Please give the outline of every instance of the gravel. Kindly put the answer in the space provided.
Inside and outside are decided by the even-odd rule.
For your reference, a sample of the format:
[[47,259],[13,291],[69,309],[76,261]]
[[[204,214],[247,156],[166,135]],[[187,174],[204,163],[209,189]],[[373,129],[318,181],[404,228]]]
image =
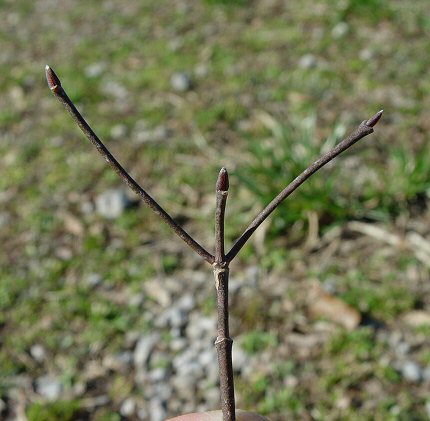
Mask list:
[[120,414],[125,417],[127,417],[131,416],[135,413],[136,409],[136,403],[134,399],[132,398],[127,398],[121,405],[120,410]]
[[401,373],[405,380],[416,383],[421,381],[422,377],[422,371],[420,365],[413,361],[406,361],[402,364],[401,369]]
[[60,398],[63,390],[61,382],[57,378],[49,376],[41,376],[36,381],[36,392],[48,400],[54,401]]
[[125,192],[121,189],[110,189],[97,196],[96,201],[96,211],[102,216],[109,219],[115,219],[122,215],[127,207],[131,204]]
[[193,84],[191,76],[188,72],[175,72],[171,77],[170,82],[171,86],[175,91],[180,92],[184,92],[188,91],[192,88]]
[[42,345],[38,344],[34,345],[30,348],[30,353],[33,358],[38,362],[43,362],[46,358],[46,353],[45,349]]
[[137,369],[147,367],[153,349],[160,339],[159,333],[154,333],[147,336],[142,336],[138,341],[134,353],[134,363]]

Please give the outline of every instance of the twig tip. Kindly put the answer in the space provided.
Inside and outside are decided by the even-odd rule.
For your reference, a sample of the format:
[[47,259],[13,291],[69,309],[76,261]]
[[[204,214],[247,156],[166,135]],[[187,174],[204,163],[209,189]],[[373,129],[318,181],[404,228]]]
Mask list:
[[224,167],[222,167],[219,173],[216,185],[216,190],[219,191],[228,191],[229,187],[229,179],[227,169]]
[[51,91],[56,92],[56,91],[60,86],[61,88],[61,82],[60,80],[53,70],[49,65],[45,65],[45,71],[48,87],[49,87]]
[[378,122],[381,118],[384,110],[380,110],[373,116],[368,120],[367,119],[366,125],[370,127],[374,127]]

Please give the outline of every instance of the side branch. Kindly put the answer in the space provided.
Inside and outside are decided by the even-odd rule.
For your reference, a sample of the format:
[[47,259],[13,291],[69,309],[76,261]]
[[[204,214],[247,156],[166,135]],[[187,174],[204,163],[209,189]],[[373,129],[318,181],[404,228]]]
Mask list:
[[226,169],[222,168],[219,174],[216,185],[216,199],[215,222],[215,263],[221,263],[225,260],[224,239],[224,231],[225,209],[228,193],[229,184],[228,173]]
[[118,162],[94,132],[79,112],[64,90],[58,77],[50,67],[46,66],[45,71],[49,88],[70,114],[75,121],[86,136],[114,170],[133,191],[142,198],[145,203],[190,247],[212,265],[214,261],[214,256],[206,250],[189,235],[182,227],[178,225],[168,213],[139,185]]
[[279,205],[304,182],[311,176],[330,161],[353,145],[358,141],[369,134],[373,133],[373,128],[382,116],[383,109],[367,120],[363,121],[355,131],[337,145],[330,151],[321,157],[311,165],[302,173],[297,177],[269,203],[264,210],[260,212],[234,244],[232,248],[226,256],[226,262],[231,262],[254,232]]

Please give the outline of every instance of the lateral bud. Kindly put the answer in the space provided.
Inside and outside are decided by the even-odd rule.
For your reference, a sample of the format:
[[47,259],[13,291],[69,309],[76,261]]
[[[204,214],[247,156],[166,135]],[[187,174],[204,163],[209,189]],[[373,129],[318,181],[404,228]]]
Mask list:
[[227,170],[223,167],[220,171],[218,177],[216,185],[216,190],[218,191],[222,191],[227,192],[229,188],[229,179]]
[[48,86],[51,91],[56,92],[58,88],[62,87],[61,86],[61,82],[60,80],[54,71],[47,65],[45,67],[45,72]]

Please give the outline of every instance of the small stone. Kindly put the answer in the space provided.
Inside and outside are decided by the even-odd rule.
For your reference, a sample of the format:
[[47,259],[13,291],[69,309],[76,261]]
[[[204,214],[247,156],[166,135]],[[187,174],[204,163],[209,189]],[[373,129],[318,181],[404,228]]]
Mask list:
[[414,310],[407,313],[402,316],[402,321],[408,325],[412,327],[426,326],[430,326],[430,313],[422,310]]
[[185,92],[191,89],[192,87],[192,80],[190,74],[186,72],[175,72],[171,77],[170,82],[171,86],[175,91],[180,92]]
[[118,140],[124,137],[127,133],[127,126],[123,124],[117,124],[112,127],[110,134],[113,139]]
[[154,383],[160,382],[166,380],[168,376],[167,377],[168,370],[165,368],[161,367],[157,367],[149,372],[149,376],[148,376],[151,382]]
[[233,366],[235,371],[241,371],[249,362],[248,358],[246,354],[240,346],[236,345],[233,347],[232,356]]
[[422,372],[422,376],[423,380],[427,381],[425,382],[430,382],[430,365],[426,367]]
[[39,377],[36,381],[36,392],[44,397],[49,400],[53,401],[58,399],[61,395],[62,391],[62,387],[61,383],[57,378],[49,376]]
[[172,339],[170,342],[170,349],[175,352],[181,351],[185,349],[187,347],[188,343],[187,339],[180,337],[179,337]]
[[102,90],[104,94],[111,96],[119,100],[123,100],[127,98],[129,94],[127,90],[124,86],[117,82],[112,80],[109,80],[102,84]]
[[122,215],[124,211],[131,203],[122,189],[112,189],[106,191],[98,196],[97,195],[96,202],[96,209],[98,213],[102,216],[106,218],[113,219],[117,218]]
[[137,343],[134,353],[134,363],[137,368],[143,368],[147,366],[150,357],[154,347],[158,343],[160,339],[160,335],[157,333],[152,333],[152,334],[140,338]]
[[214,318],[201,316],[200,314],[192,314],[192,316],[186,330],[186,334],[188,338],[198,340],[196,339],[203,338],[214,337],[216,333],[216,319]]
[[154,396],[158,396],[156,397],[163,402],[167,402],[171,399],[172,395],[172,386],[167,382],[164,382],[153,385]]
[[86,282],[88,286],[92,287],[96,287],[101,284],[103,279],[101,275],[97,273],[90,273],[85,279]]
[[125,417],[129,417],[133,415],[135,413],[136,409],[136,403],[133,398],[127,398],[122,404],[120,408],[120,414]]
[[91,64],[85,68],[85,75],[89,78],[95,78],[99,76],[103,73],[106,68],[106,63],[104,62],[96,62]]
[[189,312],[195,308],[196,302],[195,296],[193,294],[189,293],[182,296],[177,302],[177,307],[186,312]]
[[30,353],[33,358],[39,363],[45,360],[46,358],[46,353],[45,349],[42,345],[38,344],[34,345],[30,348]]
[[133,362],[134,357],[132,351],[125,351],[114,355],[106,355],[103,361],[103,366],[111,370],[125,373],[131,366]]
[[359,53],[359,58],[364,61],[370,61],[374,56],[374,51],[369,48],[363,48]]
[[82,202],[80,206],[80,209],[83,214],[88,215],[94,212],[95,208],[94,204],[90,201],[88,200],[86,200]]
[[211,347],[204,350],[199,353],[198,361],[203,367],[207,367],[217,361],[217,356],[216,352],[215,347]]
[[209,72],[208,66],[204,63],[201,63],[196,66],[194,71],[196,76],[202,78],[207,76]]
[[284,385],[288,388],[293,389],[298,385],[299,381],[297,377],[293,375],[288,375],[284,380]]
[[403,341],[402,341],[398,343],[395,349],[395,354],[396,352],[397,357],[404,357],[408,354],[410,350],[410,346],[407,342]]
[[402,366],[401,368],[401,372],[405,380],[412,382],[419,382],[422,378],[422,371],[420,367],[416,362],[412,361],[405,361]]
[[64,226],[67,232],[75,235],[78,236],[82,235],[84,232],[84,227],[82,221],[71,213],[65,213],[63,216]]
[[315,56],[311,54],[307,54],[303,56],[300,59],[298,64],[300,68],[305,69],[309,69],[314,67],[317,65],[317,61]]
[[174,389],[174,395],[183,399],[184,401],[189,402],[195,397],[195,387],[197,380],[191,376],[178,375],[178,376],[173,377],[170,381]]
[[169,327],[173,329],[182,329],[187,324],[188,320],[188,313],[182,309],[177,307],[171,307],[164,312],[158,319],[156,322],[156,326],[162,328]]
[[213,408],[218,406],[219,405],[220,397],[220,393],[218,389],[216,388],[211,388],[206,391],[205,392],[204,396],[206,403],[206,408]]
[[319,284],[314,284],[309,294],[308,307],[310,315],[315,318],[322,317],[342,326],[350,331],[354,329],[361,323],[361,314],[356,309],[345,302],[341,299],[324,291]]
[[344,37],[349,31],[349,25],[345,22],[340,22],[334,26],[332,30],[332,34],[333,38],[338,39]]
[[139,408],[139,411],[138,409],[137,413],[139,420],[144,421],[148,421],[149,419],[149,414],[146,408]]
[[174,307],[170,312],[169,319],[169,323],[172,328],[179,328],[179,329],[185,326],[188,320],[188,314],[183,310],[179,308]]
[[351,404],[351,398],[347,396],[343,396],[339,398],[338,398],[335,403],[337,409],[338,408],[339,410],[343,410],[343,411],[349,408]]
[[131,307],[139,307],[144,303],[145,299],[145,298],[144,294],[140,293],[131,293],[133,294],[129,297],[128,302]]
[[155,143],[160,142],[167,140],[171,133],[167,127],[163,125],[158,126],[154,128],[149,128],[145,120],[141,120],[136,123],[133,132],[133,139],[136,144],[142,144],[151,142]]
[[162,402],[158,399],[155,398],[150,401],[149,413],[151,421],[163,421],[165,420],[167,415],[167,411],[165,407]]
[[161,307],[166,308],[172,303],[172,299],[171,295],[167,289],[161,284],[160,280],[154,279],[156,280],[149,280],[144,283],[144,288],[146,293],[149,297],[157,302]]

